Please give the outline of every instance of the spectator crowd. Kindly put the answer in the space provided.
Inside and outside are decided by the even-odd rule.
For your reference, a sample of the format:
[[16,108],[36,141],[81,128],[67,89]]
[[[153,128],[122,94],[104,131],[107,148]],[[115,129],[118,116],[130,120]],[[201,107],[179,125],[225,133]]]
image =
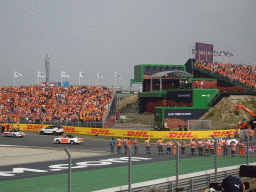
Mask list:
[[225,64],[217,62],[212,63],[200,62],[201,63],[196,62],[196,66],[209,70],[213,72],[216,72],[233,80],[236,80],[249,86],[256,88],[256,83],[255,85],[256,77],[256,66],[240,64],[236,64],[228,63]]
[[15,87],[9,86],[11,87],[0,87],[0,122],[7,122],[11,117],[15,123],[27,121],[40,123],[54,120],[70,122],[77,121],[86,122],[91,121],[100,121],[103,119],[108,108],[114,92],[109,87],[99,86],[98,87],[92,86],[81,86],[59,87],[28,86]]

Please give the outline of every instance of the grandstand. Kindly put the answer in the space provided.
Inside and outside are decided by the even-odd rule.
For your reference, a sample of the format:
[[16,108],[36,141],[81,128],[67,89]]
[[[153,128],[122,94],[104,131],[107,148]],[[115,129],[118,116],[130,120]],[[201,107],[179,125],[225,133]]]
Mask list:
[[5,123],[46,124],[50,124],[72,126],[79,125],[77,126],[96,127],[103,127],[109,117],[115,113],[115,106],[116,102],[112,102],[115,98],[115,92],[108,87],[98,86],[100,87],[88,86],[83,86],[57,87],[29,86],[23,86],[21,87],[0,87],[0,103],[1,109],[0,122]]

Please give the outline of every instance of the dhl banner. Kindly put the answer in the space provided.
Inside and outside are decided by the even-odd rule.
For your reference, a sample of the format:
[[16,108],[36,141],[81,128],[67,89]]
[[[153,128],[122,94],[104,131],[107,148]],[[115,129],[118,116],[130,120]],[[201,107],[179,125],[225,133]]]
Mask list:
[[[230,137],[234,137],[235,129],[226,130],[222,130],[200,131],[152,131],[130,130],[112,129],[98,128],[76,127],[66,126],[62,126],[64,129],[64,133],[76,134],[95,135],[104,136],[125,137],[147,138],[149,137],[152,138],[164,138],[162,137],[179,139],[184,138],[184,139],[195,138],[211,138],[211,134],[218,138],[219,137],[227,137],[229,132],[230,133]],[[45,128],[50,125],[30,124],[19,124],[20,128],[20,130],[27,131],[40,131],[40,129]],[[14,124],[14,128],[18,126],[18,124]]]

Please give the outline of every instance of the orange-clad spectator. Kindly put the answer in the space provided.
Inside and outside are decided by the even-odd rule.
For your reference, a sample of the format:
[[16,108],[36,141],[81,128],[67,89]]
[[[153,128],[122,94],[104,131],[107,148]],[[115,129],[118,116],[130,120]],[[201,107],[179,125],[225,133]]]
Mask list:
[[157,146],[159,154],[159,155],[162,154],[164,155],[162,145],[162,143],[164,139],[165,138],[161,139],[159,138],[157,142]]
[[117,144],[117,153],[120,154],[121,152],[121,146],[122,140],[120,138],[119,136],[116,142]]
[[150,142],[149,144],[150,138],[147,138],[145,141],[146,154],[150,154],[149,155],[151,154],[150,149]]
[[[127,143],[131,149],[131,146],[132,140],[129,138],[127,138]],[[131,153],[130,152],[129,148],[127,148],[127,154]]]
[[136,138],[135,137],[133,142],[134,146],[134,154],[138,154],[138,139]]
[[196,144],[193,138],[192,140],[190,137],[190,143],[191,151],[191,155],[195,155],[195,150]]
[[218,140],[217,143],[217,154],[218,156],[222,156],[222,148],[223,142],[220,140]]
[[210,155],[213,156],[214,154],[214,149],[215,145],[214,147],[215,143],[213,140],[210,142]]
[[167,149],[166,154],[172,155],[171,154],[171,149],[172,141],[167,141],[166,145]]
[[239,148],[239,155],[242,156],[242,155],[245,156],[245,152],[244,151],[245,144],[240,141],[239,142],[238,144]]
[[234,157],[235,157],[236,147],[236,145],[233,141],[231,144],[231,156]]

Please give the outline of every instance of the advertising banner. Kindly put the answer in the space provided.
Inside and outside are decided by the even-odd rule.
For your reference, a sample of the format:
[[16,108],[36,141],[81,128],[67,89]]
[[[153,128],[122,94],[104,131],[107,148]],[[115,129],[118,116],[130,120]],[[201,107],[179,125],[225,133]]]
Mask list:
[[[76,134],[94,135],[105,136],[125,137],[129,137],[134,138],[132,137],[141,138],[162,138],[164,137],[172,139],[173,138],[177,139],[204,138],[211,138],[211,134],[218,138],[219,137],[227,137],[229,132],[231,137],[234,136],[235,130],[236,129],[226,130],[222,130],[200,131],[151,131],[129,130],[112,129],[94,128],[79,127],[63,126],[64,130],[64,135],[65,133]],[[45,128],[50,125],[30,124],[19,124],[20,128],[20,130],[27,131],[38,131],[39,134],[40,129]],[[18,124],[14,124],[14,127],[17,127]],[[5,125],[6,128],[7,126],[11,127],[11,125]]]

